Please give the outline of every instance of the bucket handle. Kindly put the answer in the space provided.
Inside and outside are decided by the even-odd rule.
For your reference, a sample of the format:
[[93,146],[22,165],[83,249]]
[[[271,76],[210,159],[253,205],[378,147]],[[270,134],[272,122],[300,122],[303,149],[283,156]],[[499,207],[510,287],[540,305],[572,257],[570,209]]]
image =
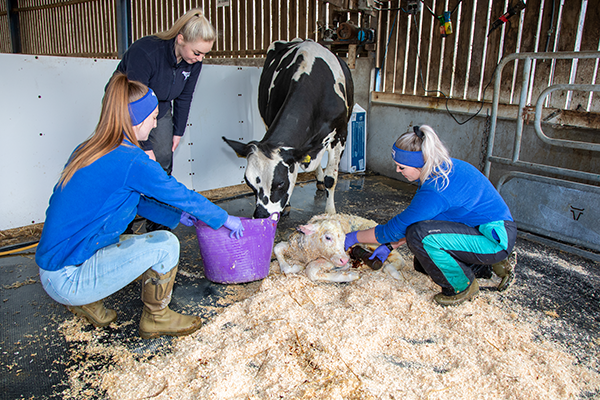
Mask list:
[[279,212],[275,212],[273,213],[268,217],[272,220],[276,222],[280,221],[279,220],[280,214]]

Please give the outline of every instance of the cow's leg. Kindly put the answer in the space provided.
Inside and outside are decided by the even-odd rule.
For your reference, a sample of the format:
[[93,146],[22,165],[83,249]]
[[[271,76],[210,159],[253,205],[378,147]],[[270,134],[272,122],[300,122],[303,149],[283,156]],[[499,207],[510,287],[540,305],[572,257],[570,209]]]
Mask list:
[[311,281],[347,282],[350,282],[359,279],[359,275],[357,271],[353,270],[347,271],[332,270],[333,264],[326,260],[322,259],[318,259],[309,263],[306,268],[306,274]]
[[331,214],[335,214],[336,212],[334,200],[334,196],[335,188],[337,183],[339,164],[343,150],[342,144],[337,143],[336,146],[328,151],[328,162],[324,174],[324,183],[327,194],[327,200],[325,212]]
[[287,261],[284,255],[289,246],[288,242],[281,242],[274,246],[273,251],[275,254],[279,264],[281,272],[287,275],[288,274],[296,273],[301,272],[302,266],[296,264],[290,265]]
[[325,191],[326,190],[324,182],[324,172],[321,166],[319,165],[316,170],[317,190],[321,191]]

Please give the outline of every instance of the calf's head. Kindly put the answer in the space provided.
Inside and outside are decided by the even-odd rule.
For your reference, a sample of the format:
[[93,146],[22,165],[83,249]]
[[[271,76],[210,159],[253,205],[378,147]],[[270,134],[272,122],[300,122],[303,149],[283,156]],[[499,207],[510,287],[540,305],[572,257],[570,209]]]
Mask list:
[[325,220],[315,223],[310,223],[296,228],[304,234],[304,238],[302,244],[304,249],[308,254],[309,258],[315,260],[319,258],[323,258],[329,261],[337,267],[343,267],[348,263],[349,257],[344,248],[345,234],[340,222],[332,220]]
[[288,204],[293,191],[297,176],[298,170],[293,148],[280,148],[270,149],[258,142],[253,141],[246,144],[222,137],[224,141],[234,150],[239,157],[247,158],[247,166],[245,174],[245,181],[255,194],[256,206],[254,213],[254,218],[265,218],[275,212],[281,213]]

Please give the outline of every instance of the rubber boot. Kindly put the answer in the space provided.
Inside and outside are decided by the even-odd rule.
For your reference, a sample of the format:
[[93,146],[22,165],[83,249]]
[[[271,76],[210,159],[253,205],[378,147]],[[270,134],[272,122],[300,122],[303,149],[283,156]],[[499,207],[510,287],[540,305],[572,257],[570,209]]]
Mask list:
[[105,308],[103,299],[90,304],[81,306],[67,306],[68,310],[77,315],[85,318],[96,327],[104,327],[116,320],[117,314],[115,310]]
[[165,274],[160,274],[155,271],[150,269],[143,274],[142,283],[142,299],[144,306],[139,327],[139,334],[144,339],[156,338],[163,335],[178,336],[183,336],[192,333],[200,328],[202,324],[200,317],[183,315],[170,310],[168,306],[171,300],[171,296],[177,270],[176,266],[172,270]]
[[514,250],[506,259],[502,261],[492,265],[493,272],[499,277],[501,278],[501,281],[497,288],[498,291],[504,291],[510,287],[513,282],[515,278],[515,267],[517,263],[517,256]]
[[434,300],[441,306],[455,306],[461,304],[474,298],[478,295],[479,291],[479,286],[477,281],[475,278],[468,288],[454,295],[447,295],[440,293],[434,296]]

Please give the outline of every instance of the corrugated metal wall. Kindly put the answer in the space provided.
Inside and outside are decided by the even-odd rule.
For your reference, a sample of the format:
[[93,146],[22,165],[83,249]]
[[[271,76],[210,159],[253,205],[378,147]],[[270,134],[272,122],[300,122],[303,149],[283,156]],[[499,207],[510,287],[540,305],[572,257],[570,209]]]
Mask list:
[[[496,65],[505,55],[525,52],[600,51],[600,8],[597,1],[579,0],[528,0],[525,10],[510,17],[507,22],[490,32],[491,25],[511,6],[519,2],[514,0],[465,0],[461,1],[437,0],[425,1],[420,12],[413,14],[407,13],[405,1],[396,0],[383,3],[380,19],[383,29],[379,37],[383,61],[381,65],[381,91],[391,93],[447,97],[480,101],[492,99],[493,85],[484,93],[485,88],[492,78]],[[534,100],[548,85],[562,83],[595,84],[598,80],[598,60],[593,60],[534,61],[532,80],[533,84],[527,99]],[[547,106],[565,109],[600,112],[600,95],[587,92],[555,92]],[[520,94],[517,89],[522,73],[522,65],[516,64],[503,69],[501,103],[517,104]],[[444,38],[439,31],[440,24],[437,17],[450,10],[453,33]]]
[[[416,14],[407,13],[407,0],[373,1],[379,27],[377,62],[380,67],[380,91],[390,94],[440,96],[473,101],[488,100],[493,96],[491,88],[485,91],[497,64],[505,55],[516,52],[600,50],[600,9],[594,0],[528,0],[526,10],[515,15],[488,35],[491,24],[518,0],[425,0]],[[271,41],[298,37],[319,39],[318,21],[326,22],[329,9],[334,7],[321,0],[131,0],[132,40],[168,29],[177,18],[190,8],[201,7],[220,35],[209,57],[262,57]],[[67,55],[104,58],[117,58],[116,17],[115,0],[20,0],[18,9],[23,53],[41,55]],[[531,101],[551,83],[597,83],[598,61],[594,60],[535,61],[532,88],[528,96]],[[546,106],[564,109],[600,112],[600,95],[588,92],[555,92]],[[501,103],[515,104],[519,97],[517,81],[521,78],[521,66],[517,63],[504,69]],[[6,1],[0,4],[0,51],[11,52]],[[440,35],[438,16],[450,10],[453,33],[444,38]]]

